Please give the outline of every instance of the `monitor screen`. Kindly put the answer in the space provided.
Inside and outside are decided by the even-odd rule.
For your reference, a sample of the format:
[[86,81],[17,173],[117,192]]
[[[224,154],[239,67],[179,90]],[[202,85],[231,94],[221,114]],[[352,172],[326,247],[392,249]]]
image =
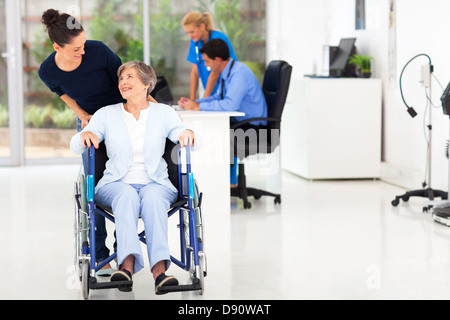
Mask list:
[[330,65],[330,70],[341,71],[345,70],[349,58],[352,53],[354,45],[356,38],[347,38],[345,39],[341,39],[340,43],[333,57],[332,61]]

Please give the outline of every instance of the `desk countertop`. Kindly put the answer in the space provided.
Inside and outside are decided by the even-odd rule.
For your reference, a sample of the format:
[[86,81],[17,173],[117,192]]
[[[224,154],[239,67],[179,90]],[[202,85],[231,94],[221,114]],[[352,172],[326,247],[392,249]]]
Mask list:
[[197,148],[191,154],[192,171],[201,189],[205,195],[202,201],[202,211],[208,214],[221,215],[230,215],[230,117],[245,115],[244,113],[236,112],[208,111],[188,111],[175,109],[186,125],[194,131],[197,137]]
[[241,112],[236,112],[216,111],[195,111],[181,110],[177,110],[177,111],[182,118],[195,117],[230,117],[243,116],[246,114]]

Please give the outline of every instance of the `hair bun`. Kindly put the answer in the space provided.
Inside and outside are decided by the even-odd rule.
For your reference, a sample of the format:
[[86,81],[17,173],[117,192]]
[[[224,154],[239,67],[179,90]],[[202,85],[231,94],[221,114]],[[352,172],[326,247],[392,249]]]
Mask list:
[[41,21],[45,25],[47,29],[53,27],[51,26],[55,25],[60,15],[59,11],[58,11],[54,9],[48,9],[43,13]]

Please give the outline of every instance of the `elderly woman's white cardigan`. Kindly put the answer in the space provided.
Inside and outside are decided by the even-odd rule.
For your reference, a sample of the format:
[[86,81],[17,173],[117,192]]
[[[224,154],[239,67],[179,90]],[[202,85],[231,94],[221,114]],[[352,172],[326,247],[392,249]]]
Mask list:
[[[132,156],[132,148],[131,143],[123,115],[121,109],[122,103],[101,108],[93,115],[88,124],[83,130],[72,137],[70,147],[73,153],[80,154],[85,150],[82,145],[80,134],[85,131],[89,131],[97,135],[100,142],[104,140],[106,146],[108,158],[103,176],[97,184],[95,188],[95,192],[107,183],[117,181],[124,177],[127,172],[131,162]],[[158,183],[168,187],[176,192],[176,189],[168,178],[167,165],[163,157],[167,137],[173,142],[177,144],[179,136],[184,130],[188,129],[174,109],[167,105],[150,102],[148,116],[146,133],[143,150],[145,166],[150,179]]]

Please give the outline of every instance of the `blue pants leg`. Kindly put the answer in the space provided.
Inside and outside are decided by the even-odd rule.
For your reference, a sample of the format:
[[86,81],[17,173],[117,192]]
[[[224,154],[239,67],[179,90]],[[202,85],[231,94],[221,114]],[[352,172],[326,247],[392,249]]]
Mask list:
[[140,206],[140,199],[135,189],[128,184],[121,182],[112,182],[100,188],[95,196],[97,202],[111,207],[114,212],[117,243],[117,253],[118,265],[120,266],[126,257],[131,254],[135,256],[135,263],[134,272],[138,272],[144,265],[141,249],[137,233],[137,229]]
[[119,265],[121,265],[125,258],[130,255],[135,255],[135,260],[134,273],[140,271],[144,266],[143,256],[140,243],[137,232],[137,228],[139,216],[141,214],[144,224],[146,234],[148,253],[151,269],[157,261],[166,260],[166,268],[170,263],[170,253],[168,247],[168,220],[167,211],[170,207],[170,205],[176,198],[176,193],[165,187],[156,183],[152,183],[148,185],[131,185],[121,182],[113,182],[102,187],[98,190],[96,199],[100,203],[112,207],[115,218],[117,241],[117,252]]
[[169,267],[171,262],[170,259],[170,253],[168,245],[168,217],[167,213],[171,205],[176,199],[177,194],[165,186],[155,183],[151,183],[140,189],[139,193],[141,200],[141,216],[144,224],[146,235],[147,248],[150,266],[150,270],[152,270],[154,265],[160,261],[166,261],[166,271]]

